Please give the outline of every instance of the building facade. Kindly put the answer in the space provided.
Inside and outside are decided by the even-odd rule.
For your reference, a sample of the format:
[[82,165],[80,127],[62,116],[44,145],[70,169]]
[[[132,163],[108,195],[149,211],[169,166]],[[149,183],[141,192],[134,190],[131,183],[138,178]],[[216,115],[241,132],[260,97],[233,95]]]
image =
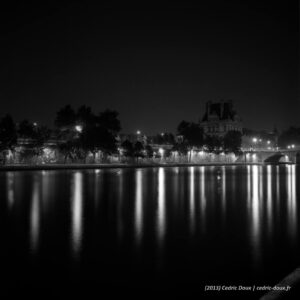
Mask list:
[[222,101],[214,103],[210,101],[206,103],[206,110],[204,115],[200,123],[201,128],[206,136],[215,136],[222,137],[229,131],[238,131],[242,133],[242,121],[240,117],[239,117],[234,109],[232,100]]

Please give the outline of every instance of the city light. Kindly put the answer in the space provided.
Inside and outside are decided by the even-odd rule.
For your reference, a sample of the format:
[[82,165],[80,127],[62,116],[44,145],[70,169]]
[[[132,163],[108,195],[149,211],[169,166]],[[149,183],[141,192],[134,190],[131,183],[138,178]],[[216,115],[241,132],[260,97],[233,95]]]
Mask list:
[[76,131],[80,133],[81,133],[83,129],[82,125],[76,125],[75,128]]
[[257,138],[253,138],[252,140],[255,144],[257,142]]
[[142,134],[141,133],[140,129],[139,131],[138,129],[136,133],[138,134],[136,135],[138,135]]
[[269,145],[271,143],[268,139],[267,144]]

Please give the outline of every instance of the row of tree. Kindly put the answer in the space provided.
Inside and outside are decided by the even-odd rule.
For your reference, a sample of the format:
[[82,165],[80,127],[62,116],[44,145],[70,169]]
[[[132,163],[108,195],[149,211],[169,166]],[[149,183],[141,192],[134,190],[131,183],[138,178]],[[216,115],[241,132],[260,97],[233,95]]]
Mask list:
[[47,140],[48,141],[53,137],[57,143],[57,147],[63,155],[65,159],[77,160],[85,159],[88,152],[95,154],[100,151],[104,154],[110,154],[117,151],[117,143],[116,136],[121,129],[117,111],[107,110],[98,114],[94,114],[90,107],[81,106],[76,112],[69,104],[57,112],[55,120],[55,129],[52,130],[45,126],[41,126],[28,120],[24,120],[17,124],[14,122],[13,118],[9,115],[4,116],[0,121],[0,150],[2,160],[5,160],[8,149],[13,153],[21,138],[26,146],[23,150],[33,156],[37,156],[43,153]]
[[[99,150],[104,157],[113,153],[128,157],[146,157],[151,158],[155,155],[160,157],[162,153],[155,153],[149,144],[168,144],[173,146],[170,149],[178,151],[182,155],[191,154],[193,149],[204,149],[205,151],[218,153],[222,151],[238,153],[241,151],[242,137],[242,133],[235,131],[229,131],[224,137],[212,136],[205,136],[202,129],[199,124],[191,122],[183,121],[177,126],[177,138],[171,133],[163,133],[155,136],[148,140],[148,145],[145,145],[139,141],[133,143],[126,139],[120,146],[116,138],[121,130],[121,125],[118,116],[118,112],[111,110],[106,110],[97,114],[93,113],[90,107],[82,106],[76,110],[68,105],[57,111],[54,123],[54,130],[26,120],[16,124],[11,116],[7,115],[0,119],[0,151],[3,155],[9,150],[13,153],[18,143],[18,139],[23,139],[30,149],[31,156],[37,156],[41,155],[44,149],[46,142],[53,138],[57,143],[57,147],[63,156],[65,161],[69,160],[73,161],[84,160],[88,153],[92,153],[94,158]],[[279,136],[279,144],[283,146],[291,144],[300,144],[300,128],[291,127]],[[170,156],[171,151],[164,150],[164,157]]]

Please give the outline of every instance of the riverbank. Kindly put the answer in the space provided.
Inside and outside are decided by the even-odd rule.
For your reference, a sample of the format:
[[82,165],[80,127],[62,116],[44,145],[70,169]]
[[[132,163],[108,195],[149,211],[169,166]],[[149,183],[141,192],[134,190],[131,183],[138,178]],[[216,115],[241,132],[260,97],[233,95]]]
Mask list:
[[226,163],[215,163],[209,162],[211,163],[133,163],[129,164],[123,163],[118,163],[96,164],[49,164],[33,165],[17,164],[5,165],[0,167],[0,171],[11,171],[34,170],[56,170],[89,169],[105,169],[114,168],[112,169],[119,168],[141,168],[164,167],[178,167],[201,166],[230,166],[253,165],[265,165],[265,163],[255,162],[256,163],[251,162],[245,163],[246,162]]

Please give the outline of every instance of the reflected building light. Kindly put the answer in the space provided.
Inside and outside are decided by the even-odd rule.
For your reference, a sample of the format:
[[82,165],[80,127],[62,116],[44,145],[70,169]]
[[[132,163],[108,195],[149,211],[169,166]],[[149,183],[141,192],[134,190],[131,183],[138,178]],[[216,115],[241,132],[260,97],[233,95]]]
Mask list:
[[72,221],[72,247],[74,256],[77,257],[79,253],[81,248],[83,219],[82,211],[83,209],[83,177],[82,173],[78,172],[77,171],[74,175],[73,180],[73,184],[71,185],[72,191],[71,207]]
[[14,197],[14,172],[7,172],[6,176],[7,182],[7,192],[8,206],[10,210],[13,207],[15,195]]
[[268,165],[267,168],[267,220],[268,228],[270,236],[269,236],[270,238],[273,230],[273,214],[272,209],[273,211],[272,198],[272,166]]
[[31,250],[34,254],[37,251],[39,239],[40,225],[40,197],[39,193],[40,183],[38,177],[34,177],[33,190],[31,203],[30,222],[30,232]]
[[222,199],[221,197],[222,203],[222,214],[224,218],[226,214],[226,170],[224,165],[222,168]]
[[251,211],[251,195],[252,197],[251,188],[251,168],[249,164],[247,167],[247,207],[248,211]]
[[195,167],[190,167],[190,190],[189,205],[190,211],[189,215],[190,225],[190,233],[193,234],[195,229],[195,187],[194,180],[195,182],[194,171]]
[[143,170],[140,169],[136,170],[136,178],[135,205],[135,232],[136,240],[137,244],[140,244],[142,238],[143,232],[143,199],[142,180],[142,171]]
[[157,220],[158,240],[161,245],[164,239],[166,230],[166,226],[165,197],[165,172],[164,168],[159,168],[158,175],[158,205]]
[[43,214],[46,214],[49,210],[49,205],[51,205],[51,198],[52,200],[55,196],[53,192],[53,186],[51,186],[51,179],[53,183],[53,176],[52,179],[49,171],[42,171],[42,189],[41,187],[42,196],[41,203],[42,207],[41,207]]
[[276,208],[277,212],[275,213],[279,214],[280,212],[279,208],[280,204],[280,170],[279,166],[276,166]]
[[118,180],[118,191],[117,210],[117,230],[118,240],[119,244],[122,240],[123,234],[123,196],[124,198],[123,189],[123,172],[120,177],[119,175],[117,178]]
[[296,193],[296,166],[294,165],[288,165],[287,180],[287,210],[288,230],[292,241],[295,242],[296,237],[297,225],[297,214]]
[[201,167],[200,168],[200,201],[201,217],[201,221],[202,229],[205,230],[205,222],[206,204],[205,186],[205,167],[203,166]]
[[255,263],[259,264],[260,254],[260,233],[261,227],[260,212],[260,208],[259,201],[260,203],[259,191],[260,187],[259,168],[258,166],[252,166],[252,201],[251,210],[252,228],[252,241],[254,256]]
[[99,169],[96,169],[94,173],[95,177],[94,178],[94,196],[95,210],[95,214],[97,213],[99,204],[100,191],[99,191],[101,183],[101,173]]

